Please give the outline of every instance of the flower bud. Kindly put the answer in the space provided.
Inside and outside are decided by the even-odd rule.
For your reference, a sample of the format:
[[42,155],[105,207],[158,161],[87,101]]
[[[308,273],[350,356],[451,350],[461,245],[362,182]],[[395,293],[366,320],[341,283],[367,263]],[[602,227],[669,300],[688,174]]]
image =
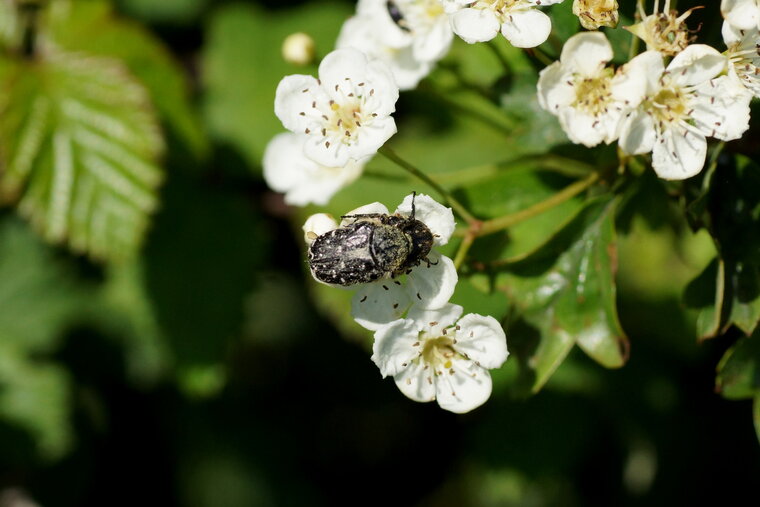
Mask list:
[[573,12],[579,19],[582,26],[586,29],[591,30],[595,30],[602,26],[615,27],[618,22],[618,2],[615,0],[574,0],[573,7]]
[[307,34],[301,32],[297,32],[286,37],[282,46],[282,55],[285,61],[297,65],[306,65],[312,62],[315,56],[315,44],[313,39]]

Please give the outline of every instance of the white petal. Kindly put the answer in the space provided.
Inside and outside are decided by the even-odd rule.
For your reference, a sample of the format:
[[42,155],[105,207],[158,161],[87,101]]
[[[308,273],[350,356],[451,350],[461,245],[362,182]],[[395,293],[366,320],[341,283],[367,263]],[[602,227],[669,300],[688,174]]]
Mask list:
[[407,315],[407,319],[411,319],[418,323],[419,328],[426,327],[430,335],[436,335],[440,334],[440,329],[448,327],[454,324],[463,312],[463,308],[459,305],[449,303],[438,309],[425,309],[417,305],[413,305],[410,309]]
[[312,102],[319,102],[327,100],[324,91],[313,76],[303,75],[291,75],[283,78],[278,85],[276,92],[274,108],[276,115],[280,120],[285,128],[297,133],[303,133],[308,126],[310,122],[308,117],[299,113],[312,111]]
[[[455,228],[456,223],[451,209],[442,205],[426,194],[417,194],[414,199],[415,209],[415,218],[423,222],[435,236],[434,241],[434,245],[443,245],[447,244]],[[413,194],[409,194],[404,199],[398,207],[395,212],[410,217]]]
[[453,32],[448,17],[444,14],[436,21],[428,32],[421,36],[415,37],[412,46],[415,58],[427,62],[433,62],[438,60],[447,54],[453,40]]
[[549,35],[551,30],[551,21],[549,17],[541,11],[535,9],[513,10],[501,27],[501,32],[513,46],[520,48],[530,48],[535,47],[545,42]]
[[438,404],[444,409],[456,413],[466,413],[478,407],[488,400],[492,391],[492,381],[488,371],[468,361],[455,361],[450,371],[444,371],[441,375],[435,376],[433,380],[435,385]]
[[721,31],[724,42],[726,46],[736,43],[742,39],[742,30],[737,28],[724,20]]
[[698,174],[704,166],[706,155],[707,144],[704,137],[689,131],[685,132],[665,132],[664,142],[656,142],[653,150],[652,165],[657,174],[661,178],[671,180],[682,180]]
[[454,346],[455,350],[465,355],[483,367],[488,369],[499,368],[508,357],[506,336],[502,327],[497,320],[490,316],[484,316],[476,314],[466,314],[458,323],[460,328],[456,333],[457,342]]
[[425,369],[425,364],[421,362],[412,362],[410,366],[402,371],[394,377],[394,381],[401,392],[406,396],[414,401],[423,402],[433,401],[435,398],[436,389],[432,379],[432,372],[430,368]]
[[306,136],[289,133],[284,133],[276,136],[268,144],[263,157],[263,173],[266,183],[274,190],[285,193],[285,202],[290,205],[303,206],[312,203],[322,205],[326,204],[335,193],[343,187],[356,179],[361,173],[364,163],[350,161],[345,167],[331,168],[321,166],[304,155],[302,149]]
[[721,5],[721,10],[723,15],[730,24],[740,29],[749,29],[757,27],[760,23],[760,7],[755,0],[722,0]]
[[311,245],[316,238],[328,232],[337,228],[337,224],[331,215],[323,213],[319,213],[310,216],[306,221],[302,227],[304,234],[304,238],[307,245]]
[[371,123],[365,124],[358,128],[356,134],[356,139],[350,147],[351,158],[358,159],[374,155],[381,146],[397,131],[394,119],[389,116],[384,118],[379,117],[374,119]]
[[306,137],[289,132],[276,135],[267,145],[262,161],[264,178],[270,188],[279,192],[286,192],[296,186],[304,175],[311,171],[318,169],[319,165],[303,155],[303,147]]
[[431,251],[428,257],[431,262],[430,267],[424,262],[414,268],[407,277],[406,290],[410,301],[427,309],[441,308],[447,303],[453,294],[458,280],[458,276],[452,260],[435,252]]
[[619,138],[619,146],[627,153],[633,155],[647,153],[652,151],[656,137],[653,120],[651,116],[639,110],[635,110],[626,118],[621,122],[621,130]]
[[542,108],[556,115],[559,109],[570,105],[577,99],[574,85],[568,83],[570,76],[566,69],[562,66],[561,62],[557,61],[548,66],[541,71],[537,85],[537,94],[539,103]]
[[712,47],[702,44],[694,44],[689,46],[674,57],[667,68],[668,73],[672,76],[673,81],[683,86],[690,86],[699,84],[715,77],[725,70],[728,62],[727,58]]
[[335,85],[342,85],[346,79],[358,83],[365,80],[368,62],[365,54],[356,49],[350,48],[340,48],[332,51],[325,56],[319,66],[319,76],[323,86],[329,92],[334,92]]
[[387,324],[401,318],[412,303],[408,295],[408,289],[393,280],[383,280],[376,282],[370,283],[360,287],[352,298],[351,313],[355,321],[364,328],[374,331]]
[[613,54],[612,48],[605,35],[601,32],[581,32],[569,38],[562,48],[560,59],[563,66],[567,66],[572,72],[577,73],[587,77],[594,77],[612,60]]
[[608,134],[605,128],[606,124],[594,116],[578,110],[569,107],[561,110],[559,115],[561,126],[571,141],[577,144],[582,144],[588,147],[593,147],[604,141]]
[[419,326],[415,321],[408,319],[394,321],[381,327],[375,332],[374,337],[372,360],[378,367],[383,377],[396,375],[408,367],[412,360],[420,355],[421,347],[419,336]]
[[[359,215],[388,214],[388,209],[381,203],[376,202],[361,206],[346,213],[343,217],[350,217]],[[355,218],[343,218],[341,222],[341,227],[355,222]]]
[[303,153],[319,165],[330,167],[336,167],[345,166],[352,158],[357,159],[361,157],[355,155],[350,146],[339,141],[335,141],[328,137],[323,137],[312,131],[312,134],[308,136],[303,146]]
[[374,92],[367,100],[366,107],[380,116],[392,114],[395,110],[395,104],[399,96],[399,89],[395,82],[392,71],[386,63],[380,60],[372,60],[367,65],[365,77],[367,83]]
[[657,82],[664,69],[662,54],[656,51],[647,51],[635,57],[619,69],[612,81],[611,91],[616,101],[624,102],[627,108],[636,108],[641,102],[647,93],[653,93],[658,86]]
[[722,76],[698,87],[699,100],[692,104],[692,117],[705,135],[714,137],[726,141],[740,138],[749,127],[751,93],[738,82],[738,78],[727,76]]
[[499,21],[493,11],[486,9],[480,9],[464,8],[451,15],[450,19],[454,33],[461,37],[467,43],[483,42],[493,39],[499,31],[500,25]]

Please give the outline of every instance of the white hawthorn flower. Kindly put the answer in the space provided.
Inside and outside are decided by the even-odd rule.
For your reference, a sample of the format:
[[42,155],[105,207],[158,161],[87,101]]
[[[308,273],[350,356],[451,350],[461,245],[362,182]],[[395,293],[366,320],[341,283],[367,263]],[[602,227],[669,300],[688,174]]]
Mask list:
[[760,29],[756,28],[744,29],[737,29],[724,21],[722,33],[727,49],[725,53],[729,60],[729,74],[736,78],[756,97],[760,97]]
[[757,28],[760,29],[760,0],[721,0],[721,12],[728,23],[738,29],[748,30]]
[[390,68],[399,90],[407,90],[415,88],[421,79],[428,75],[433,67],[433,63],[428,61],[421,61],[415,57],[413,48],[410,44],[395,46],[389,44],[383,34],[387,33],[378,28],[378,19],[370,16],[354,16],[344,23],[336,43],[336,48],[353,48],[362,51],[368,58],[380,60]]
[[625,112],[638,105],[644,97],[645,89],[644,58],[641,54],[615,73],[612,68],[606,66],[613,56],[612,47],[602,32],[582,32],[571,37],[563,47],[560,59],[541,71],[537,87],[539,104],[545,109],[558,117],[562,127],[572,142],[592,147],[602,142],[610,143],[617,139],[620,120]]
[[268,186],[274,190],[285,194],[285,202],[290,205],[303,206],[310,204],[325,205],[337,191],[356,180],[363,170],[364,162],[351,160],[343,167],[324,167],[304,155],[302,149],[305,142],[303,135],[288,132],[279,134],[272,139],[267,146],[263,158],[263,176]]
[[549,17],[534,7],[553,5],[563,0],[442,0],[445,8],[450,15],[453,31],[464,40],[469,43],[482,42],[493,39],[499,32],[515,47],[526,48],[536,47],[546,41],[551,30],[551,22]]
[[277,88],[275,102],[275,113],[287,129],[304,136],[303,153],[320,165],[328,167],[343,167],[352,160],[359,161],[375,153],[397,130],[391,114],[395,111],[395,103],[398,98],[398,90],[389,67],[377,60],[368,61],[365,55],[354,49],[338,49],[325,56],[319,67],[319,79],[305,75],[290,75],[282,79]]
[[372,360],[378,366],[383,377],[393,376],[396,384],[403,394],[413,400],[420,402],[437,401],[441,408],[457,413],[468,412],[481,405],[491,396],[492,384],[489,369],[499,368],[508,357],[508,353],[505,333],[499,323],[492,317],[469,313],[457,321],[462,312],[462,306],[449,304],[436,311],[410,311],[409,318],[394,321],[375,331]]
[[357,14],[373,19],[376,32],[385,44],[392,47],[400,48],[409,46],[413,57],[419,62],[434,62],[440,60],[448,51],[453,39],[453,33],[449,19],[440,0],[359,0],[357,7]]
[[748,128],[750,94],[731,77],[721,74],[726,70],[727,58],[707,45],[691,45],[673,58],[666,69],[661,58],[647,58],[646,80],[646,98],[622,123],[619,144],[624,151],[630,154],[652,153],[652,165],[660,178],[677,180],[688,178],[700,172],[706,157],[706,137],[714,137],[726,141],[739,138]]
[[[447,304],[453,293],[459,277],[451,259],[432,250],[424,261],[404,275],[393,279],[387,278],[358,286],[352,300],[352,314],[357,323],[368,329],[373,330],[400,318],[413,307],[428,309],[440,308]],[[414,199],[415,207],[415,218],[425,224],[434,236],[434,246],[445,245],[454,231],[455,223],[451,209],[443,206],[425,194],[417,194]],[[304,226],[305,240],[309,245],[319,236],[340,226],[331,216],[323,214],[317,214],[309,218]],[[375,202],[348,212],[346,216],[365,214],[389,214],[388,209],[381,203]],[[408,195],[394,212],[401,216],[411,216],[412,195]],[[355,218],[343,218],[340,227],[354,222]]]

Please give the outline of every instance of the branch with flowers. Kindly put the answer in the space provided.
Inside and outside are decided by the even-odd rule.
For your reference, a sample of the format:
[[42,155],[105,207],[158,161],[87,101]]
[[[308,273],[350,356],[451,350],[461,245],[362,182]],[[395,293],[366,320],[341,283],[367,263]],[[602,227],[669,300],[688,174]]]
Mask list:
[[[628,13],[611,0],[497,0],[359,0],[355,15],[343,24],[334,49],[319,62],[318,76],[293,75],[283,78],[276,91],[275,113],[289,132],[276,136],[267,147],[263,165],[266,182],[292,206],[327,205],[334,195],[350,196],[357,180],[386,175],[408,189],[396,197],[403,200],[393,214],[380,202],[337,213],[420,220],[432,231],[434,248],[405,273],[390,272],[379,280],[352,286],[351,318],[375,334],[372,358],[384,376],[392,376],[405,396],[417,401],[437,400],[443,409],[466,413],[487,401],[492,388],[489,370],[500,368],[507,358],[507,340],[526,341],[509,330],[518,321],[537,332],[532,345],[515,350],[525,390],[538,392],[575,346],[604,367],[622,367],[636,347],[629,344],[616,313],[617,229],[630,216],[647,214],[639,203],[653,181],[671,201],[682,224],[710,233],[716,258],[686,290],[686,304],[693,304],[692,293],[702,290],[700,303],[694,305],[700,339],[731,333],[736,343],[718,367],[717,387],[728,396],[754,397],[760,407],[760,387],[735,372],[757,364],[757,325],[760,320],[760,215],[760,170],[750,128],[751,102],[760,95],[760,3],[754,0],[721,0],[698,11],[721,21],[722,48],[701,42],[702,30],[689,24],[699,6],[679,11],[674,2],[655,0],[650,12],[642,0]],[[455,173],[437,172],[429,161],[410,158],[390,138],[407,127],[402,106],[410,107],[428,99],[454,117],[465,117],[505,140],[504,158],[483,166],[460,167]],[[468,52],[486,42],[492,65],[503,73],[485,84],[467,74]],[[321,213],[307,218],[304,228],[307,249],[318,237],[354,223]],[[485,312],[457,296],[457,285],[476,286],[486,300],[507,300],[496,316],[462,312]],[[512,154],[506,148],[538,132],[545,144]],[[461,153],[498,152],[489,140],[456,146]],[[376,152],[387,160],[383,171],[374,171]]]

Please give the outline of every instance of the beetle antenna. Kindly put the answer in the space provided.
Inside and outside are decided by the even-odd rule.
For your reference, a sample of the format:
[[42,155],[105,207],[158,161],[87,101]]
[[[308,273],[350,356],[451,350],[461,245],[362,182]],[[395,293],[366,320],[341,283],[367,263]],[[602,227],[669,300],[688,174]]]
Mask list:
[[416,210],[415,205],[416,191],[413,191],[413,196],[411,206],[411,218],[414,219],[415,217],[415,212]]

